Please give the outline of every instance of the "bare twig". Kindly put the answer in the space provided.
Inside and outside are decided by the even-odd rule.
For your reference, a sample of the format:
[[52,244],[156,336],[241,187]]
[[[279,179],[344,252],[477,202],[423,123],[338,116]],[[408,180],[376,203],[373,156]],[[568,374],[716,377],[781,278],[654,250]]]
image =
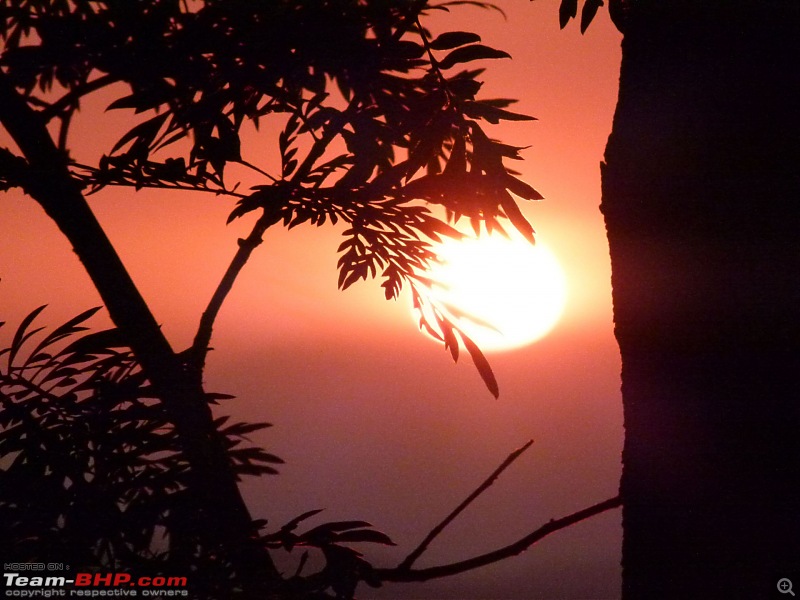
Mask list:
[[621,498],[617,496],[569,515],[549,522],[516,542],[497,550],[455,563],[416,570],[398,568],[380,569],[373,569],[370,574],[383,582],[420,582],[454,575],[472,570],[518,555],[543,538],[553,533],[591,517],[621,506]]
[[214,323],[224,301],[234,285],[236,279],[255,249],[262,243],[263,235],[269,227],[279,220],[279,214],[273,211],[266,212],[258,219],[247,238],[239,239],[239,248],[217,287],[206,309],[202,315],[191,349],[193,362],[198,372],[202,372],[211,338]]
[[240,160],[234,161],[268,178],[274,183],[278,181],[276,178],[260,168],[243,159],[238,159]]
[[430,531],[430,532],[418,546],[398,565],[397,569],[408,571],[416,560],[426,551],[432,541],[462,512],[476,499],[491,486],[503,471],[507,468],[523,453],[534,443],[532,439],[520,448],[511,453],[495,471],[440,523]]

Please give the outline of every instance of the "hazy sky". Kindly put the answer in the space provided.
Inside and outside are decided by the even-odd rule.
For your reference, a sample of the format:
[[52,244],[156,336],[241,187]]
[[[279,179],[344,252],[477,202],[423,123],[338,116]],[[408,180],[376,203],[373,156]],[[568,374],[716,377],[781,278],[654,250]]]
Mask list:
[[[472,8],[458,9],[451,23],[439,17],[428,25],[435,31],[471,28],[482,35],[486,44],[509,51],[514,59],[488,63],[484,97],[519,97],[516,109],[540,120],[492,128],[492,136],[525,147],[525,162],[513,165],[547,200],[523,207],[540,236],[560,259],[568,277],[569,299],[564,318],[548,337],[523,349],[489,355],[502,391],[498,401],[485,390],[467,356],[454,366],[448,353],[418,332],[406,300],[387,304],[377,284],[358,285],[344,293],[336,291],[336,252],[341,233],[331,228],[271,231],[244,272],[217,323],[206,380],[210,389],[238,395],[228,408],[241,418],[275,424],[257,440],[287,461],[280,476],[247,483],[246,492],[256,517],[266,517],[276,526],[304,511],[325,507],[324,520],[366,519],[391,536],[399,547],[368,553],[380,567],[395,564],[513,450],[532,437],[536,444],[435,543],[418,567],[454,561],[506,545],[546,522],[617,494],[622,439],[619,358],[612,330],[608,254],[599,206],[599,167],[616,100],[620,37],[603,12],[583,37],[574,22],[566,31],[558,31],[558,0],[501,0],[508,18]],[[231,202],[217,198],[110,190],[90,201],[176,349],[188,345],[202,310],[249,222],[224,227]],[[614,511],[550,537],[521,556],[470,574],[423,585],[394,585],[378,591],[361,588],[359,598],[518,598],[605,599],[619,596],[620,512]],[[51,304],[44,318],[53,325],[100,301],[67,244],[34,203],[17,193],[0,197],[0,319],[13,323],[38,304]],[[78,119],[83,152],[110,150],[115,115],[87,114]]]

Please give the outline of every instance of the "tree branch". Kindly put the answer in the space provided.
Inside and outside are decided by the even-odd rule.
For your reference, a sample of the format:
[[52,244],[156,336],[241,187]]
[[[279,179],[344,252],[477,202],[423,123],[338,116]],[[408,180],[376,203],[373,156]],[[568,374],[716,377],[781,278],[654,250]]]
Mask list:
[[209,347],[215,321],[224,302],[231,290],[236,279],[254,251],[262,242],[263,236],[267,229],[279,220],[279,214],[271,211],[263,214],[257,221],[247,238],[239,239],[239,247],[231,262],[212,296],[206,309],[203,313],[191,349],[191,358],[198,372],[202,372]]
[[0,69],[0,122],[19,147],[28,164],[21,176],[24,191],[39,203],[69,241],[104,302],[112,319],[124,336],[176,428],[184,452],[191,467],[192,489],[199,497],[206,516],[202,532],[211,542],[226,547],[232,560],[242,572],[250,588],[258,589],[264,570],[276,581],[278,574],[269,554],[251,537],[251,516],[238,488],[225,445],[218,432],[201,385],[189,376],[180,358],[174,352],[106,234],[83,196],[77,183],[68,170],[67,158],[55,145],[40,114],[32,109],[4,72]]
[[[226,271],[212,296],[206,309],[201,317],[197,332],[190,349],[191,359],[201,372],[207,355],[215,321],[225,300],[232,289],[236,279],[255,249],[261,244],[263,236],[267,229],[280,220],[279,207],[275,206],[266,211],[258,220],[247,238],[239,240],[239,247]],[[323,155],[328,146],[349,121],[349,115],[358,108],[359,101],[355,96],[345,110],[340,114],[337,122],[326,128],[322,137],[316,139],[305,159],[288,182],[289,187],[297,185],[309,174],[317,160]]]
[[454,575],[469,571],[518,555],[548,535],[604,512],[621,506],[621,498],[616,496],[570,515],[549,522],[516,542],[497,550],[462,561],[445,565],[415,570],[411,570],[399,568],[373,569],[370,574],[381,581],[390,582],[421,582]]
[[116,181],[105,182],[101,184],[97,184],[91,179],[91,175],[101,171],[94,167],[71,161],[69,167],[82,171],[87,171],[89,175],[79,172],[71,171],[72,176],[80,181],[83,186],[94,185],[99,186],[86,193],[90,195],[95,193],[104,187],[132,187],[138,189],[157,189],[181,191],[209,193],[219,196],[227,196],[240,199],[248,197],[246,194],[223,188],[217,188],[201,187],[194,185],[182,185],[178,180],[174,183],[170,183],[162,181],[144,181],[136,182],[120,180]]
[[503,471],[507,468],[523,453],[534,443],[532,439],[524,445],[510,454],[496,470],[439,524],[433,528],[416,549],[413,550],[397,567],[398,570],[409,570],[415,561],[425,552],[432,541],[462,512],[477,498],[493,484]]

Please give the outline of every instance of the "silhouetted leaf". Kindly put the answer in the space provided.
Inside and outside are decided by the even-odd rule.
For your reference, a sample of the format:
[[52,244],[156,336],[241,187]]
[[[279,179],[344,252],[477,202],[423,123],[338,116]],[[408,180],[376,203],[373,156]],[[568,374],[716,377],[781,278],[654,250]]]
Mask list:
[[443,60],[439,62],[439,67],[446,70],[460,63],[470,62],[475,60],[488,59],[510,58],[511,56],[506,52],[502,51],[480,44],[472,45],[458,48],[449,53]]
[[228,394],[207,392],[205,396],[208,402],[212,404],[218,404],[220,400],[236,399],[236,396]]
[[530,185],[508,174],[503,180],[503,183],[505,187],[515,194],[527,200],[542,200],[544,197]]
[[482,41],[479,35],[471,32],[457,31],[442,33],[430,43],[431,48],[438,50],[446,50]]
[[149,146],[154,140],[158,132],[168,117],[170,113],[163,113],[147,120],[134,127],[119,139],[112,149],[110,154],[113,154],[127,143],[133,140],[145,147]]
[[338,534],[336,539],[337,543],[347,542],[356,543],[362,542],[377,543],[385,545],[396,546],[389,536],[382,532],[372,529],[357,529],[355,530],[345,531]]
[[32,361],[37,360],[36,355],[46,348],[63,338],[88,329],[79,325],[92,317],[102,307],[95,307],[85,311],[74,317],[55,329],[54,331],[44,338],[42,342],[32,351]]
[[566,26],[570,19],[575,18],[577,14],[578,0],[562,0],[559,9],[559,22],[562,29]]
[[372,527],[371,523],[359,520],[354,520],[350,521],[341,521],[324,523],[302,534],[311,538],[316,536],[319,534],[327,534],[331,532],[336,532],[367,527]]
[[585,33],[585,32],[595,17],[599,7],[604,5],[604,0],[585,0],[581,15],[581,33]]
[[499,398],[499,387],[493,372],[489,363],[477,345],[466,335],[462,332],[459,332],[462,340],[474,363],[486,387],[495,398]]
[[443,172],[444,175],[451,176],[465,175],[467,170],[466,151],[465,139],[463,135],[457,135],[455,139],[451,153]]
[[481,118],[493,124],[497,124],[500,120],[521,121],[525,121],[538,120],[534,117],[505,110],[492,105],[485,101],[469,101],[464,103],[464,111],[467,116],[474,118]]
[[121,332],[117,329],[113,328],[92,333],[82,336],[67,346],[64,351],[66,353],[71,353],[87,355],[102,354],[113,348],[124,348],[126,345]]
[[515,227],[531,244],[535,244],[534,232],[533,228],[522,213],[514,200],[508,193],[504,191],[500,195],[500,203],[507,217]]
[[448,81],[448,87],[451,93],[463,99],[473,99],[482,87],[482,82],[466,78],[455,78]]
[[288,532],[294,531],[301,522],[310,518],[322,512],[325,509],[316,509],[314,510],[308,511],[294,518],[281,527],[281,531]]
[[16,357],[25,341],[44,328],[39,328],[29,331],[28,328],[40,313],[45,309],[47,305],[42,305],[32,311],[22,320],[15,333],[10,348],[8,361],[9,367],[13,365]]

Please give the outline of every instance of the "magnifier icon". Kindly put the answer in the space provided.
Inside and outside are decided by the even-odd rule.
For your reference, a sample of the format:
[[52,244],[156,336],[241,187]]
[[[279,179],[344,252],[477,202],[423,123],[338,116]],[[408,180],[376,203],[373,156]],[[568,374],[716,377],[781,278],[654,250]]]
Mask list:
[[780,593],[785,594],[789,594],[794,597],[795,595],[792,589],[793,585],[791,580],[787,578],[781,578],[777,583],[777,588]]

